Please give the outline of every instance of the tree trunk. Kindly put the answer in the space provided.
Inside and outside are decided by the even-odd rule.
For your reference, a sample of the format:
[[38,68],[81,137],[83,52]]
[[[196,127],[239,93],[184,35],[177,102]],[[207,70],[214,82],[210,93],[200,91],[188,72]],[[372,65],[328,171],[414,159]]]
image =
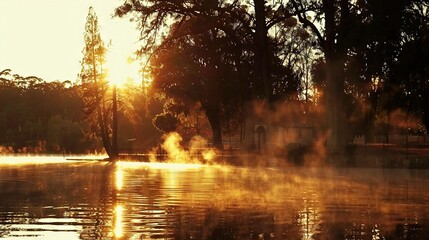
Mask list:
[[336,41],[335,30],[336,26],[335,21],[335,0],[323,0],[323,7],[325,14],[325,23],[326,39],[323,51],[324,50],[326,62],[326,88],[325,93],[326,101],[325,105],[327,118],[327,128],[329,135],[327,141],[327,146],[330,153],[344,152],[345,142],[346,142],[344,129],[345,121],[344,111],[342,101],[343,103],[344,85],[344,65],[342,64],[341,57],[336,48]]
[[103,147],[105,148],[107,155],[108,153],[109,158],[112,157],[112,149],[110,139],[107,128],[106,112],[105,101],[104,102],[105,94],[104,88],[102,85],[101,90],[101,96],[98,96],[100,100],[98,102],[98,110],[97,108],[98,114],[98,122],[100,130],[100,134],[102,139]]
[[222,138],[221,124],[220,117],[220,111],[219,106],[210,106],[202,104],[203,108],[205,109],[206,115],[211,126],[213,138],[213,146],[218,149],[222,150],[223,149]]
[[272,97],[272,85],[270,80],[269,61],[269,51],[267,34],[268,34],[266,23],[265,0],[253,0],[255,8],[255,14],[256,28],[254,41],[255,53],[255,60],[256,80],[255,84],[254,89],[256,96],[260,97],[262,96],[266,99],[270,101]]
[[118,157],[118,146],[117,141],[118,125],[117,114],[118,116],[117,105],[117,93],[116,85],[117,84],[113,85],[113,92],[112,90],[113,97],[112,95],[113,99],[112,114],[113,115],[112,120],[112,140],[111,157],[110,155],[108,156],[114,159],[114,158]]
[[425,95],[423,95],[424,106],[422,116],[422,120],[424,127],[425,125],[426,130],[426,134],[428,134],[429,132],[429,90],[427,90]]
[[98,123],[100,134],[102,140],[103,146],[105,149],[105,150],[109,157],[112,155],[111,151],[111,147],[109,138],[105,124],[103,116],[103,112],[101,106],[98,106],[97,109],[97,113]]
[[326,101],[327,127],[329,135],[327,141],[327,145],[329,153],[342,153],[345,149],[346,137],[345,130],[345,113],[343,103],[343,95],[344,81],[343,74],[337,69],[342,67],[341,64],[332,59],[330,60],[327,59],[327,64],[326,74],[327,78],[326,89]]
[[[317,26],[304,15],[298,14],[299,20],[306,25],[310,26],[317,36],[325,56],[326,64],[326,83],[324,95],[325,97],[325,110],[327,123],[326,128],[328,132],[327,147],[329,153],[344,152],[346,143],[345,122],[346,119],[343,102],[345,77],[344,73],[345,59],[347,51],[346,38],[350,30],[347,23],[349,16],[349,4],[348,0],[322,0],[322,11],[325,17],[324,22],[324,38]],[[337,8],[336,3],[340,3],[341,10],[340,23],[336,23]],[[297,1],[292,1],[296,10],[300,11]]]

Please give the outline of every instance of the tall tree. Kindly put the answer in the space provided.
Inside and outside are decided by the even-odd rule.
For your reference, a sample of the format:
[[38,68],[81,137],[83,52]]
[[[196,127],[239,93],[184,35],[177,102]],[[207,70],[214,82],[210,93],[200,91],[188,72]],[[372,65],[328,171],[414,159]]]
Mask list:
[[186,102],[188,106],[192,106],[196,104],[200,104],[206,115],[212,129],[214,147],[222,148],[222,123],[223,117],[227,115],[227,107],[238,108],[235,104],[239,104],[242,96],[246,88],[240,88],[240,79],[244,79],[249,78],[245,75],[241,75],[243,69],[239,70],[237,66],[245,67],[244,65],[236,61],[242,61],[245,56],[241,55],[243,51],[230,51],[235,47],[234,42],[219,30],[208,30],[203,34],[189,35],[185,37],[176,39],[170,44],[166,45],[163,50],[156,53],[152,59],[152,72],[154,79],[153,86],[173,98],[178,102]]
[[270,101],[272,97],[273,93],[273,89],[270,76],[270,72],[269,55],[270,51],[268,44],[268,27],[266,22],[267,14],[265,3],[265,0],[253,0],[254,8],[255,29],[254,38],[254,51],[256,75],[256,83],[260,83],[255,89],[263,89],[263,94],[260,94]]
[[427,131],[429,127],[429,62],[426,57],[429,53],[429,1],[425,0],[415,0],[410,2],[406,5],[401,24],[400,40],[397,45],[401,46],[395,51],[399,54],[394,55],[395,59],[393,62],[389,76],[388,83],[400,91],[389,101],[396,107],[400,107],[420,117]]
[[346,76],[345,71],[348,65],[347,60],[351,50],[358,44],[363,37],[361,29],[357,28],[358,19],[356,17],[361,10],[354,5],[353,1],[345,0],[311,0],[301,1],[291,0],[291,7],[304,27],[310,29],[317,38],[318,47],[324,53],[324,74],[325,80],[323,93],[325,97],[324,102],[327,124],[327,129],[330,134],[328,138],[327,145],[330,152],[343,152],[347,141],[346,120],[347,122],[345,101],[346,97],[345,91],[346,87]]
[[[234,87],[230,91],[237,90],[234,96],[241,97],[248,84],[241,84],[243,88],[237,88],[240,84],[231,84],[227,81],[246,81],[249,77],[239,78],[232,78],[237,74],[228,77],[226,71],[232,70],[224,66],[235,64],[233,72],[242,71],[238,62],[233,63],[230,61],[243,61],[246,57],[240,58],[244,47],[239,45],[245,37],[237,37],[237,32],[243,32],[234,28],[237,21],[231,23],[230,19],[218,20],[226,16],[219,14],[217,1],[195,2],[189,3],[185,1],[178,3],[171,1],[153,1],[149,2],[137,1],[132,1],[118,8],[117,14],[121,16],[134,11],[141,14],[141,26],[145,45],[141,48],[144,53],[153,53],[152,58],[154,80],[154,86],[179,102],[191,101],[192,105],[197,103],[201,104],[212,128],[214,146],[222,148],[221,114],[223,105],[227,96],[224,90],[228,90],[225,86],[229,84]],[[168,30],[163,41],[157,41],[157,38],[162,38],[161,29]],[[170,17],[175,20],[173,24],[168,24]],[[231,104],[238,101],[230,101]]]
[[[195,93],[202,94],[204,98],[210,97],[210,101],[201,101],[201,105],[211,123],[216,141],[221,141],[221,124],[220,117],[231,116],[238,112],[236,108],[227,107],[223,108],[218,106],[225,102],[230,97],[230,103],[241,105],[254,99],[283,100],[282,94],[291,94],[290,89],[296,88],[293,94],[297,95],[297,84],[290,83],[297,80],[293,74],[289,74],[291,68],[286,69],[277,54],[282,45],[274,41],[269,32],[276,26],[288,26],[283,24],[286,19],[290,18],[291,14],[285,13],[283,1],[266,1],[262,0],[248,1],[221,1],[217,0],[203,1],[163,1],[153,0],[147,1],[131,0],[117,8],[116,15],[121,16],[134,14],[133,19],[138,22],[142,35],[143,45],[139,53],[153,56],[158,58],[156,68],[165,68],[159,76],[171,77],[174,84],[170,85],[177,89],[186,89],[187,81],[179,82],[173,79],[183,79],[187,72],[194,74],[195,83],[188,85],[194,88]],[[181,58],[177,65],[190,64],[190,66],[179,68],[172,66],[168,68],[161,64],[170,61]],[[195,94],[180,93],[186,96],[195,96]],[[167,55],[172,53],[174,57]],[[215,143],[220,146],[220,142]]]
[[108,83],[105,78],[106,73],[103,68],[103,65],[105,61],[106,49],[104,42],[101,38],[98,20],[98,18],[92,6],[90,7],[88,13],[85,26],[84,39],[85,46],[83,50],[83,57],[81,63],[81,71],[80,76],[82,89],[82,93],[85,104],[85,111],[87,118],[96,129],[96,133],[101,139],[107,154],[111,157],[115,157],[118,155],[116,148],[112,148],[112,144],[109,135],[109,117],[107,105],[108,104],[106,94],[108,87]]

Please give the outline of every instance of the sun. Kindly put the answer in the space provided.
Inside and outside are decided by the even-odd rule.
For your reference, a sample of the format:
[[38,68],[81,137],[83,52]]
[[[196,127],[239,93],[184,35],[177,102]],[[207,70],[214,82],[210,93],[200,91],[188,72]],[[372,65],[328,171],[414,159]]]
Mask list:
[[141,65],[136,61],[130,61],[130,54],[126,51],[122,51],[118,48],[110,48],[106,55],[106,61],[105,66],[107,69],[107,79],[110,85],[115,85],[120,88],[126,84],[130,84],[140,86],[142,81],[142,77],[140,73]]

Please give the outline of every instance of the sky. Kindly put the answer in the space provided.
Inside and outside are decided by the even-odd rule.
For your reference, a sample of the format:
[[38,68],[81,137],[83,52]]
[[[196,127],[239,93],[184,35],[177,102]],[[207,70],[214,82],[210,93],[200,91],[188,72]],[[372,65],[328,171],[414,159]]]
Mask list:
[[107,56],[106,68],[110,68],[108,77],[118,82],[123,81],[129,76],[137,81],[139,62],[127,63],[127,60],[139,46],[137,41],[139,34],[136,28],[136,24],[131,22],[127,19],[111,18],[115,8],[124,1],[118,0],[0,0],[0,70],[11,69],[13,74],[18,74],[22,76],[36,76],[48,81],[61,81],[68,80],[75,81],[81,69],[80,64],[83,55],[82,50],[84,46],[83,33],[89,6],[93,6],[99,20],[101,36],[107,45],[110,40],[112,44]]

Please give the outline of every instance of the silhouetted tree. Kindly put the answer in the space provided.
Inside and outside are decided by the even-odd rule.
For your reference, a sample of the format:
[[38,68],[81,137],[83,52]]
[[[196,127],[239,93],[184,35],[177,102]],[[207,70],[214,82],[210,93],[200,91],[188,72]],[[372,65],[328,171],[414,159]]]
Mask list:
[[111,141],[109,137],[109,130],[107,100],[106,92],[108,88],[108,84],[105,78],[105,72],[103,68],[103,65],[105,61],[106,48],[104,43],[100,36],[98,19],[94,10],[91,6],[88,12],[85,26],[84,39],[85,46],[83,50],[83,58],[81,62],[82,69],[80,75],[82,91],[82,96],[85,103],[85,114],[92,125],[96,127],[98,136],[101,137],[103,145],[109,157],[114,157],[118,154],[112,147]]
[[237,56],[233,56],[234,52],[226,51],[226,48],[232,48],[231,44],[233,44],[222,32],[214,30],[209,30],[206,33],[197,35],[189,35],[183,38],[174,39],[170,45],[165,45],[163,50],[158,52],[153,56],[151,64],[153,67],[152,71],[154,79],[153,86],[180,102],[188,102],[192,105],[199,103],[204,111],[211,125],[213,136],[213,143],[217,148],[222,148],[222,137],[221,126],[222,115],[226,106],[236,104],[240,102],[240,94],[244,90],[237,88],[241,85],[239,84],[240,74],[234,65],[241,66],[236,62]]
[[[215,146],[221,147],[221,139],[222,117],[226,124],[234,114],[240,119],[244,119],[242,108],[245,103],[257,98],[263,98],[273,101],[277,99],[286,99],[285,94],[297,94],[299,84],[292,68],[287,69],[277,54],[282,45],[276,43],[268,33],[275,26],[288,26],[282,23],[291,16],[283,11],[283,1],[275,1],[269,4],[264,1],[255,1],[251,3],[237,1],[228,2],[216,1],[130,1],[117,8],[116,15],[137,14],[135,19],[138,23],[142,33],[143,44],[139,54],[151,54],[152,58],[159,58],[151,62],[153,66],[161,70],[157,70],[165,83],[167,78],[172,78],[171,87],[157,86],[176,97],[193,99],[200,102],[211,124]],[[169,64],[167,68],[164,64]]]
[[406,5],[404,11],[401,23],[401,30],[400,37],[397,41],[399,48],[395,49],[395,53],[386,83],[396,93],[389,98],[389,103],[392,108],[401,108],[412,114],[420,116],[427,132],[429,128],[429,63],[427,59],[429,52],[429,15],[427,11],[429,5],[429,1],[416,0]]
[[346,55],[349,48],[348,44],[354,42],[353,26],[352,26],[350,5],[348,0],[344,0],[336,1],[332,0],[312,1],[299,1],[291,0],[292,10],[297,13],[297,17],[304,27],[308,27],[317,38],[318,46],[324,54],[325,62],[324,66],[326,79],[324,94],[327,117],[327,127],[330,132],[330,136],[327,141],[328,147],[332,152],[342,151],[346,142],[344,107],[343,103],[345,78],[344,72]]

